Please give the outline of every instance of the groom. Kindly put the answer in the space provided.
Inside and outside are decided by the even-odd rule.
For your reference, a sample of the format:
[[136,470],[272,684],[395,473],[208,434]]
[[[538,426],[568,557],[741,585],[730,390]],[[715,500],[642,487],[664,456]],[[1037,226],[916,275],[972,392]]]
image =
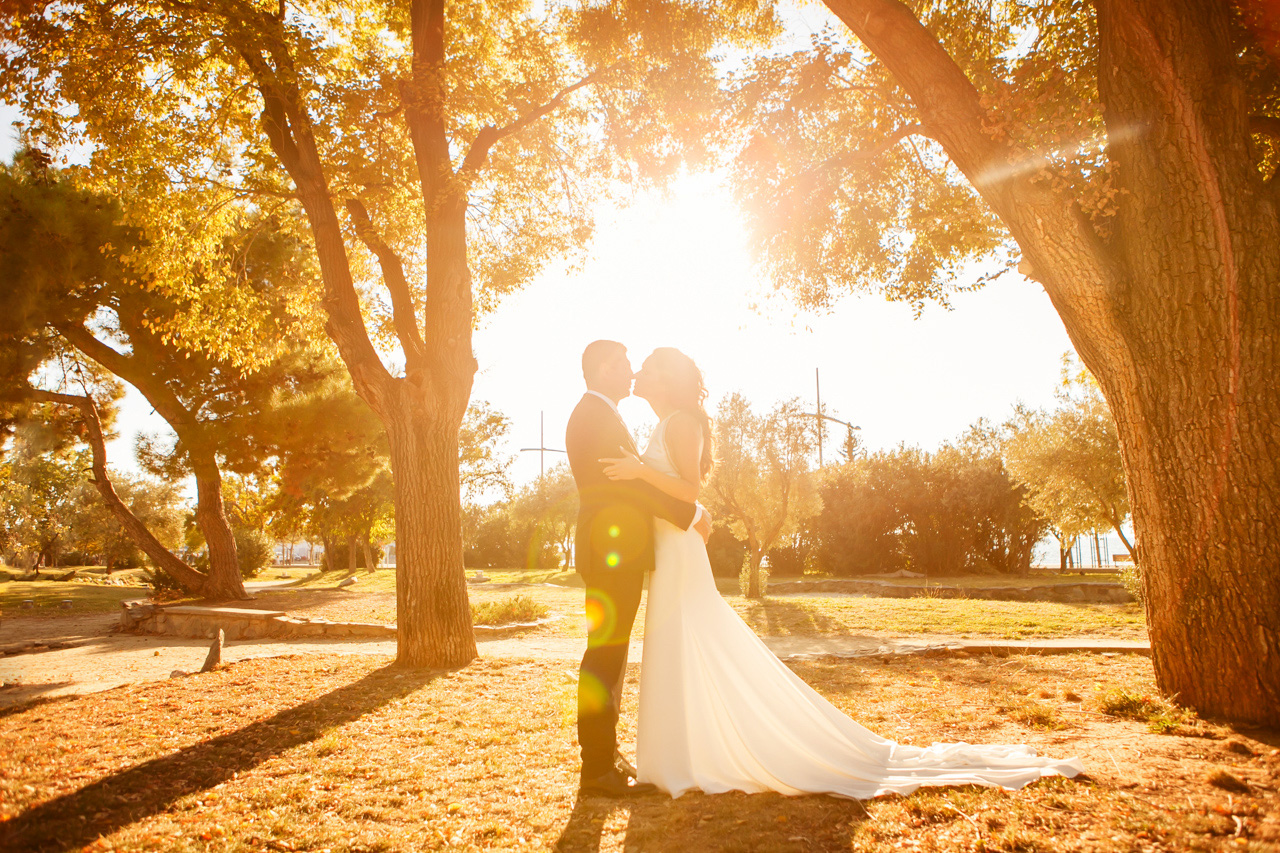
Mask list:
[[618,751],[616,732],[631,630],[640,600],[644,574],[654,568],[653,519],[660,516],[683,529],[694,526],[706,540],[711,523],[700,506],[676,500],[640,480],[612,481],[605,474],[602,459],[639,452],[616,406],[631,392],[633,373],[624,345],[603,340],[590,343],[582,355],[583,374],[588,389],[568,420],[566,448],[580,500],[575,542],[575,564],[585,583],[589,646],[582,660],[578,688],[578,735],[582,757],[580,793],[616,797],[653,791],[654,786],[635,782],[635,770]]

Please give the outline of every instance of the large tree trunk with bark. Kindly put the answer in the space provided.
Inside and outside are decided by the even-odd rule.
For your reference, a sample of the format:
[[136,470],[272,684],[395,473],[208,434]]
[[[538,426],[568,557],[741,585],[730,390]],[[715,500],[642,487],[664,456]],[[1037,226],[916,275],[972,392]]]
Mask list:
[[391,454],[396,512],[397,663],[410,667],[451,668],[466,665],[477,656],[462,555],[461,514],[458,486],[458,425],[423,406],[419,394],[409,392],[398,410],[386,420]]
[[1098,89],[1109,139],[1107,154],[1119,191],[1109,233],[1097,230],[1074,199],[1031,180],[1039,167],[1009,176],[1009,163],[1034,162],[1034,152],[1021,151],[983,131],[987,112],[975,87],[905,5],[895,0],[825,0],[887,67],[915,101],[923,125],[1006,224],[1023,252],[1023,270],[1043,284],[1084,363],[1099,381],[1115,417],[1129,486],[1157,679],[1164,693],[1208,716],[1280,726],[1280,530],[1280,381],[1280,183],[1260,175],[1251,152],[1250,117],[1236,64],[1229,5],[1206,0],[1098,0]]
[[1114,249],[1123,276],[1117,284],[1129,370],[1115,370],[1116,359],[1105,349],[1090,360],[1116,416],[1132,501],[1157,679],[1164,692],[1207,715],[1280,725],[1280,548],[1280,381],[1280,233],[1275,186],[1264,183],[1249,155],[1249,121],[1234,64],[1228,9],[1216,3],[1110,0],[1099,4],[1101,87],[1120,195]]

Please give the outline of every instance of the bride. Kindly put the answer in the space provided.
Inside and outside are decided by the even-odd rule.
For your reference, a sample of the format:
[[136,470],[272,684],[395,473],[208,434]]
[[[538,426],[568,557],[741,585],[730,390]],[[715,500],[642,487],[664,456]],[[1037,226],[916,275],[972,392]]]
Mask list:
[[[707,793],[775,791],[787,795],[822,793],[862,799],[890,793],[906,794],[921,786],[975,784],[1015,789],[1047,775],[1074,776],[1083,771],[1079,760],[1050,760],[1021,745],[936,744],[926,748],[903,745],[880,737],[843,714],[785,666],[738,616],[716,589],[704,542],[698,534],[655,520],[656,566],[650,580],[641,671],[637,741],[637,777],[676,797],[694,788]],[[678,499],[693,502],[712,469],[712,429],[704,407],[706,393],[701,372],[690,358],[674,348],[660,348],[647,358],[635,378],[634,394],[648,401],[660,419],[643,456],[602,460],[612,480],[642,479]]]

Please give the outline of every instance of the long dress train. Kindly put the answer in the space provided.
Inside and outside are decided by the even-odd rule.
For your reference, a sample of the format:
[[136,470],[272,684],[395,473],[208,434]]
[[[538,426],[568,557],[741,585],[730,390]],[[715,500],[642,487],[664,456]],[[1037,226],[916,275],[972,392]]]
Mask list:
[[[707,793],[776,791],[788,795],[823,793],[862,799],[888,793],[906,794],[921,786],[976,784],[1016,789],[1047,775],[1075,776],[1084,769],[1077,759],[1056,760],[1040,757],[1026,745],[935,744],[926,748],[904,745],[885,739],[850,719],[788,669],[738,616],[716,589],[704,544],[696,531],[683,531],[662,520],[655,521],[656,568],[650,580],[644,636],[637,739],[638,780],[652,783],[675,797],[695,788]],[[657,425],[643,458],[646,462],[674,475],[664,442],[667,419]]]

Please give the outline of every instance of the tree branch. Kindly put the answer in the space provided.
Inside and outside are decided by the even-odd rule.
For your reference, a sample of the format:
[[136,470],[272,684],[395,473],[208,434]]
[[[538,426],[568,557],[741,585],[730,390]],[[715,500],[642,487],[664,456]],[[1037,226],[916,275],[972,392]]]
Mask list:
[[411,293],[400,257],[385,241],[374,227],[364,204],[359,199],[347,199],[345,203],[355,228],[357,235],[377,258],[383,273],[383,278],[392,302],[393,322],[406,356],[406,371],[410,374],[422,369],[425,356],[425,346],[418,327]]
[[80,324],[64,323],[54,327],[74,347],[109,371],[133,385],[181,438],[188,441],[192,440],[191,430],[197,426],[195,416],[162,380],[132,358],[124,355],[101,341]]
[[899,128],[877,143],[857,150],[841,152],[810,168],[798,175],[791,183],[792,190],[807,192],[813,189],[820,179],[839,172],[843,172],[870,162],[893,147],[904,139],[916,135],[928,136],[920,124],[911,124]]
[[[998,139],[987,132],[989,116],[978,91],[946,49],[901,0],[823,0],[840,19],[881,60],[918,110],[925,132],[935,139],[1001,220],[1022,250],[1028,273],[1044,286],[1085,363],[1099,364],[1109,360],[1122,373],[1133,373],[1132,359],[1121,344],[1126,340],[1118,321],[1117,297],[1124,279],[1092,223],[1079,210],[1068,190],[1051,189],[1047,182],[1032,182],[1037,171],[1011,168],[1010,164],[1027,162],[1033,154]],[[1073,261],[1070,270],[1063,270],[1063,258]]]
[[406,122],[414,149],[423,199],[430,218],[440,205],[440,198],[452,176],[452,169],[445,117],[445,0],[411,0],[410,11],[412,57],[411,78],[402,88],[402,97],[405,107]]
[[532,109],[512,122],[500,128],[486,126],[480,130],[469,149],[459,170],[460,175],[472,175],[482,169],[493,146],[504,138],[518,133],[533,123],[558,109],[570,94],[595,82],[616,66],[611,65],[595,71],[558,92],[554,97],[545,103]]
[[248,67],[264,103],[261,125],[271,147],[295,186],[312,232],[325,293],[322,305],[327,315],[326,331],[334,341],[351,374],[357,393],[378,413],[386,411],[392,377],[372,344],[355,288],[342,229],[327,184],[323,163],[296,85],[282,81],[263,54],[258,41],[276,39],[273,53],[280,64],[292,62],[279,29],[284,25],[267,14],[247,23],[227,12],[223,21],[231,32],[231,43]]

